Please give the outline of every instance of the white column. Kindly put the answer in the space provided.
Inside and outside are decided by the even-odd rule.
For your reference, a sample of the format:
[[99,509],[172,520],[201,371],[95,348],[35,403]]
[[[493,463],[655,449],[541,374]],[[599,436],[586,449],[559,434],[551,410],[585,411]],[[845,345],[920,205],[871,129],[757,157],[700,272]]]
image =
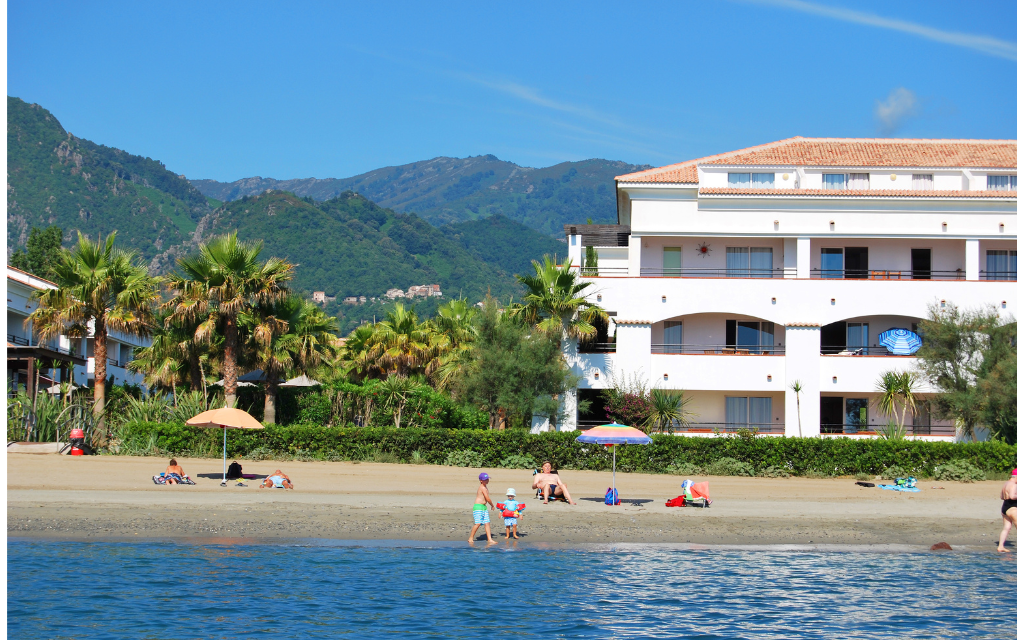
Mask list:
[[[564,394],[559,400],[559,412],[556,418],[557,431],[575,431],[577,427],[577,404],[578,392],[574,389]],[[571,370],[579,376],[582,372],[578,349],[578,339],[567,337],[562,340],[562,354],[565,361]]]
[[798,245],[797,238],[784,238],[784,244],[783,265],[785,278],[794,278],[798,277],[798,266],[797,247]]
[[639,379],[649,387],[651,383],[651,323],[644,321],[617,319],[615,365],[617,369],[613,374],[618,378]]
[[629,238],[628,270],[628,277],[640,277],[642,242],[642,237],[631,235]]
[[973,281],[979,280],[980,264],[980,251],[979,240],[975,239],[967,239],[965,242],[965,262],[966,280]]
[[568,235],[568,254],[566,263],[574,265],[578,267],[582,266],[582,235]]
[[797,278],[804,279],[810,278],[810,270],[811,250],[809,237],[800,237],[796,239],[796,260]]
[[[820,429],[820,326],[786,326],[786,357],[785,434],[789,436],[810,436],[819,435]],[[802,389],[799,395],[799,416],[797,412],[797,395],[792,388],[795,381],[799,382]]]

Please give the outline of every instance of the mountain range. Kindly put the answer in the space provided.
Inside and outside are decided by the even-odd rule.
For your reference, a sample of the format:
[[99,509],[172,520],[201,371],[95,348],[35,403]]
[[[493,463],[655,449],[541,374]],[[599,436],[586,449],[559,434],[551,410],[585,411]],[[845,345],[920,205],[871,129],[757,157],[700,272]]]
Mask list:
[[[8,254],[25,245],[30,228],[57,225],[63,230],[63,243],[69,246],[77,230],[94,237],[117,230],[119,245],[135,249],[158,275],[173,269],[176,259],[214,235],[234,231],[243,239],[264,241],[264,256],[277,256],[298,264],[294,287],[303,294],[318,290],[340,298],[349,295],[382,296],[387,289],[438,283],[447,297],[462,295],[477,301],[489,291],[500,298],[515,295],[521,290],[513,275],[531,272],[530,261],[546,254],[565,255],[565,243],[498,214],[434,227],[417,214],[396,212],[350,190],[320,200],[279,190],[238,197],[225,195],[229,202],[205,196],[191,182],[154,160],[79,138],[66,131],[50,111],[10,96],[8,102]],[[344,314],[357,323],[365,313],[380,315],[382,308],[346,309]]]
[[464,158],[439,157],[429,160],[379,169],[349,178],[275,180],[271,178],[251,177],[228,183],[194,178],[191,183],[206,196],[225,202],[271,190],[282,190],[324,201],[347,191],[357,192],[382,206],[404,213],[413,213],[437,226],[500,215],[548,235],[561,236],[564,224],[581,222],[591,217],[595,223],[616,221],[614,176],[650,167],[597,159],[562,163],[544,168],[522,167],[489,155]]

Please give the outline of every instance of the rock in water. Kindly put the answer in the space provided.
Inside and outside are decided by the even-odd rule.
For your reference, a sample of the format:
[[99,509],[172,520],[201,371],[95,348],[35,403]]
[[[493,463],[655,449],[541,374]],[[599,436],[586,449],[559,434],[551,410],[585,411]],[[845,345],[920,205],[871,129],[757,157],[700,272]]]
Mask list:
[[952,550],[951,546],[945,542],[940,542],[933,545],[930,550],[934,551],[943,550]]

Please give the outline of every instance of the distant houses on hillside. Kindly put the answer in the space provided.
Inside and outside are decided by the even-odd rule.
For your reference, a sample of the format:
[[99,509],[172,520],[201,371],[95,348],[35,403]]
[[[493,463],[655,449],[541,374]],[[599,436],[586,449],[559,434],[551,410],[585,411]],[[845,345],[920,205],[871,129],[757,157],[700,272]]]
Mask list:
[[431,284],[429,285],[416,285],[412,286],[406,291],[396,288],[389,289],[385,294],[385,297],[391,300],[402,298],[429,297],[443,297],[439,284]]
[[[426,285],[415,285],[406,290],[395,288],[388,289],[384,296],[386,300],[407,299],[421,297],[443,297],[439,284],[428,284]],[[342,303],[348,305],[355,305],[364,304],[368,302],[376,302],[378,298],[363,296],[347,296],[342,298]],[[323,291],[313,291],[312,298],[314,303],[322,305],[336,300],[335,296],[329,296]]]

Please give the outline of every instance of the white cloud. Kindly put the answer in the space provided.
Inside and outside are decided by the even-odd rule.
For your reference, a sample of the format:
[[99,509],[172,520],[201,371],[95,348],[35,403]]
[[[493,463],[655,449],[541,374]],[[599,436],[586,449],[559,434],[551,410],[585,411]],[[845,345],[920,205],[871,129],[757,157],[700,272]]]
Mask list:
[[900,128],[908,119],[916,115],[918,111],[919,101],[915,93],[903,87],[899,87],[892,90],[885,101],[876,101],[875,114],[881,132],[886,135],[890,135]]
[[978,35],[942,30],[911,22],[879,16],[874,14],[835,7],[825,6],[801,0],[746,0],[751,3],[770,5],[848,22],[908,33],[934,41],[967,48],[989,55],[1015,61],[1017,56],[1015,43],[988,36]]

